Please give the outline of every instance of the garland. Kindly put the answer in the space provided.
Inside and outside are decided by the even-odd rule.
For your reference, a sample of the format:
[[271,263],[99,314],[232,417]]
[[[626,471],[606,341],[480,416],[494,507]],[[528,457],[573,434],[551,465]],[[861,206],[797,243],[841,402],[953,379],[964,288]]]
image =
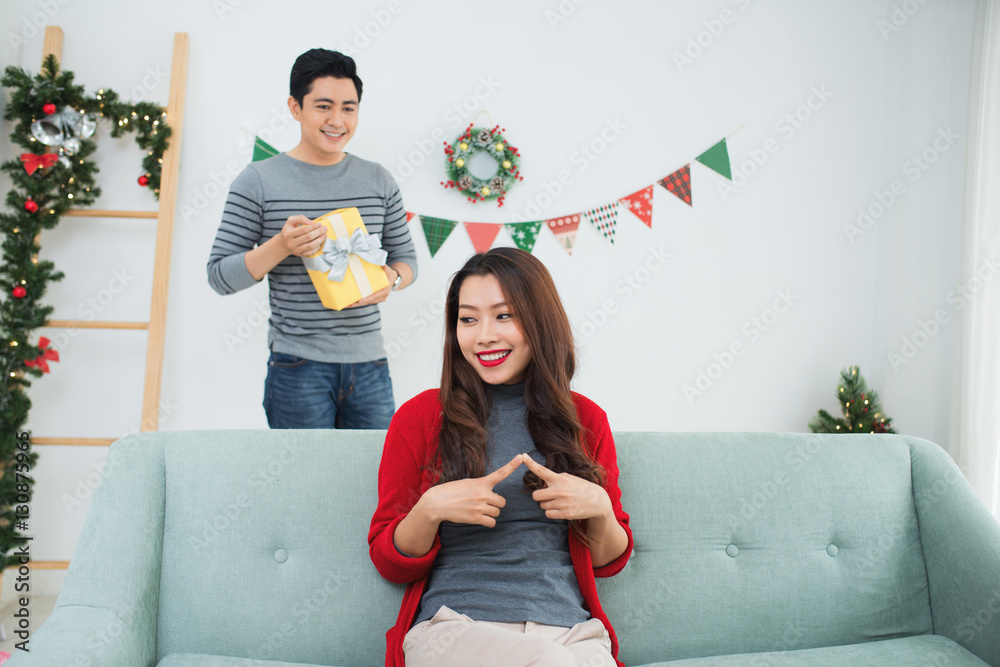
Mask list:
[[31,404],[24,388],[31,386],[27,376],[40,377],[49,370],[48,361],[59,360],[55,350],[47,349],[49,341],[43,337],[32,343],[33,330],[43,326],[54,308],[41,303],[48,283],[63,278],[50,261],[39,261],[36,238],[43,229],[53,229],[67,209],[91,206],[102,192],[93,179],[99,168],[89,158],[97,148],[92,136],[102,118],[110,121],[112,138],[135,132],[135,141],[145,152],[139,184],[152,190],[158,200],[163,158],[171,133],[163,108],[151,103],[125,104],[113,90],[103,89],[91,97],[85,96],[83,86],[73,84],[73,72],[60,71],[56,57],[46,56],[40,73],[33,77],[19,67],[7,67],[0,84],[13,90],[3,118],[14,123],[11,141],[28,151],[0,166],[12,179],[12,187],[6,197],[7,212],[0,212],[0,232],[4,236],[0,269],[0,471],[0,569],[17,562],[8,555],[29,528],[26,515],[34,479],[26,475],[37,460],[37,452],[30,451],[24,429]]
[[[446,141],[444,152],[447,157],[446,168],[449,180],[441,183],[445,188],[456,188],[472,202],[497,199],[499,207],[503,205],[505,194],[516,180],[524,180],[518,169],[519,155],[518,149],[510,144],[502,134],[505,130],[495,126],[491,128],[474,127],[471,123],[463,133],[450,146]],[[479,178],[470,173],[467,166],[469,156],[479,152],[485,152],[497,161],[497,170],[494,175],[486,179]]]

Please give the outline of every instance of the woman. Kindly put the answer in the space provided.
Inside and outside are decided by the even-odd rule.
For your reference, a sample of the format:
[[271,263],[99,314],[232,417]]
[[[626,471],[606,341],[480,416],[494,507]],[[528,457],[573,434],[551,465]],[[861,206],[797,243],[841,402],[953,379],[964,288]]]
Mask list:
[[568,389],[576,366],[571,329],[550,274],[532,254],[514,248],[499,248],[473,256],[453,278],[447,295],[445,343],[441,388],[422,392],[399,408],[388,430],[379,473],[379,502],[369,530],[370,556],[381,575],[390,581],[408,584],[396,624],[387,634],[387,666],[518,665],[614,665],[618,642],[597,597],[594,579],[619,573],[632,553],[632,534],[620,501],[615,447],[605,413],[594,402]]

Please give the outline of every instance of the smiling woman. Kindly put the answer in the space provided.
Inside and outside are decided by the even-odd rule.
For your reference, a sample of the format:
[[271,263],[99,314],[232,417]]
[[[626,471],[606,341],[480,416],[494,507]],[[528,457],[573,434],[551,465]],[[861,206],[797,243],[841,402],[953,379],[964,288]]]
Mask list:
[[481,276],[471,276],[464,281],[459,294],[458,321],[456,336],[464,357],[475,370],[486,384],[515,384],[523,381],[531,358],[531,351],[518,326],[505,299],[499,283],[493,275]]
[[[532,254],[513,248],[498,248],[473,256],[452,279],[446,298],[445,347],[440,390],[425,391],[402,406],[388,429],[379,476],[379,501],[369,532],[370,555],[378,571],[390,581],[409,583],[395,627],[387,634],[387,666],[468,665],[473,658],[488,666],[609,664],[618,651],[616,636],[597,596],[594,578],[614,575],[622,569],[633,551],[629,518],[622,508],[615,449],[606,415],[596,404],[569,389],[575,369],[574,345],[569,322],[549,272]],[[513,475],[522,464],[526,469],[521,476]]]

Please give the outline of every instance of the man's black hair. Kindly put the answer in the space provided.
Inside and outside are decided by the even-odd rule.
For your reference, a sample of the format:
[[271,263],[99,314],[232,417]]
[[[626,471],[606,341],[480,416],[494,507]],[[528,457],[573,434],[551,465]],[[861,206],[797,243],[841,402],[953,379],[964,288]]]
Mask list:
[[296,60],[291,71],[290,80],[290,95],[295,98],[299,105],[303,105],[304,97],[312,90],[313,82],[316,78],[328,76],[340,79],[350,79],[354,82],[357,93],[357,101],[361,102],[362,88],[362,80],[357,76],[355,60],[339,52],[320,48],[316,48],[301,54]]

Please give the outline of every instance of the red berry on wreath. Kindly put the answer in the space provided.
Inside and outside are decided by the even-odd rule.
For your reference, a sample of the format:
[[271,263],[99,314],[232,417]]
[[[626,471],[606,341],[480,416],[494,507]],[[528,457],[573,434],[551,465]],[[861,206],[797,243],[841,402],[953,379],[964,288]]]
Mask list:
[[25,201],[24,205],[24,209],[29,212],[33,213],[37,212],[39,207],[37,203],[30,198]]
[[16,285],[12,291],[12,295],[17,298],[22,298],[27,295],[27,291],[22,285]]
[[149,183],[149,178],[146,174],[142,175],[138,178],[138,184],[143,187],[146,187]]
[[51,115],[55,113],[57,108],[55,104],[49,102],[44,104],[42,108],[43,112],[47,115]]

